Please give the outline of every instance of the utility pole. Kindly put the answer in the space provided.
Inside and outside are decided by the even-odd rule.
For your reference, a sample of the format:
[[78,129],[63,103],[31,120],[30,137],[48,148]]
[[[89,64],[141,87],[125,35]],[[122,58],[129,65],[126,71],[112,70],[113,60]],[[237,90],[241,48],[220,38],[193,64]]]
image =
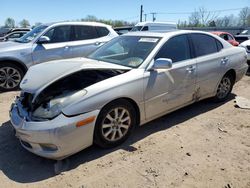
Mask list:
[[155,15],[156,17],[156,13],[149,13],[152,14],[152,21],[154,22],[156,19]]
[[147,21],[147,14],[144,14],[145,22]]
[[141,5],[140,12],[140,22],[142,22],[143,10],[143,5]]

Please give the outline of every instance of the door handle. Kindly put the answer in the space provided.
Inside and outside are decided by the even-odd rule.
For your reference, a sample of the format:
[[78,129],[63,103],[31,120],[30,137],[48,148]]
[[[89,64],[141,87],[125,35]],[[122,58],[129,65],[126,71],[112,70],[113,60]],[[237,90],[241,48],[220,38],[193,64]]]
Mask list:
[[191,66],[185,69],[190,73],[194,72],[196,68],[194,67],[196,66]]
[[225,57],[221,59],[221,64],[222,64],[224,65],[228,63],[229,59],[230,58]]
[[102,44],[101,42],[95,42],[95,45],[98,46]]

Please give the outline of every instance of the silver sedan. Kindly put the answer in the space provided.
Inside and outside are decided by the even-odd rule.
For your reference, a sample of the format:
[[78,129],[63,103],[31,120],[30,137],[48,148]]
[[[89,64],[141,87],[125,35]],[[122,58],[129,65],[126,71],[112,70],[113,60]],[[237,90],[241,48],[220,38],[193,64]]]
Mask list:
[[230,94],[233,85],[243,77],[247,70],[246,53],[244,49],[233,47],[227,42],[220,38],[208,33],[196,31],[174,31],[166,33],[159,33],[141,32],[131,33],[115,38],[98,49],[87,58],[79,58],[49,62],[30,67],[20,86],[22,90],[21,94],[12,105],[10,112],[11,122],[23,147],[31,152],[44,157],[54,159],[62,159],[90,146],[94,143],[101,147],[106,148],[117,146],[126,140],[133,131],[135,126],[144,124],[165,114],[200,100],[212,97],[216,101],[225,101]]

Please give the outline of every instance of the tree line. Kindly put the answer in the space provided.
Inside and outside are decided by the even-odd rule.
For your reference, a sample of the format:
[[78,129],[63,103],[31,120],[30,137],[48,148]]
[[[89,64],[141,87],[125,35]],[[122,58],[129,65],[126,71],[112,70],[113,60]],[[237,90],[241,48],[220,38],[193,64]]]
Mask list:
[[[223,16],[224,17],[219,17],[220,12],[207,11],[207,9],[203,7],[201,7],[197,10],[193,10],[195,11],[190,14],[188,21],[183,21],[179,20],[178,22],[178,26],[181,27],[226,27],[239,26],[243,27],[250,26],[250,7],[246,7],[241,10],[238,15],[239,16],[232,15],[234,14]],[[135,24],[134,22],[130,22],[122,20],[113,20],[99,19],[95,16],[91,15],[87,15],[86,17],[81,19],[75,20],[67,20],[70,21],[92,21],[104,23],[110,25],[114,27],[126,26]],[[11,28],[18,27],[18,26],[23,28],[32,27],[32,28],[36,26],[43,24],[39,22],[38,22],[31,26],[28,20],[24,19],[18,24],[16,24],[15,20],[12,18],[6,18],[4,27]]]
[[219,17],[220,12],[216,12],[208,11],[203,7],[201,7],[197,10],[196,10],[189,16],[188,21],[180,21],[178,22],[178,26],[183,27],[231,27],[236,26],[245,27],[250,26],[250,7],[246,7],[242,8],[237,17],[234,14],[228,15],[221,17]]

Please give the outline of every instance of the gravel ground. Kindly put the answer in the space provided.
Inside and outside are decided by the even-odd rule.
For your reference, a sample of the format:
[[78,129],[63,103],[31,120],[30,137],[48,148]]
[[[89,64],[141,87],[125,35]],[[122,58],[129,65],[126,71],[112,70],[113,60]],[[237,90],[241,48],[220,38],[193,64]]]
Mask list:
[[[245,76],[242,80],[235,85],[233,92],[228,101],[222,104],[215,104],[208,100],[199,102],[160,118],[136,129],[134,133],[127,142],[120,146],[110,150],[103,150],[93,146],[79,153],[56,165],[54,161],[41,158],[26,151],[21,147],[10,126],[8,111],[11,103],[19,92],[0,93],[0,187],[8,188],[9,187],[61,187],[93,188],[100,187],[140,187],[144,188],[149,187],[195,187],[199,188],[203,187],[220,188],[250,188],[250,110],[237,108],[235,106],[234,100],[235,96],[241,96],[250,99],[250,77]],[[53,170],[60,165],[64,171],[57,176]]]

